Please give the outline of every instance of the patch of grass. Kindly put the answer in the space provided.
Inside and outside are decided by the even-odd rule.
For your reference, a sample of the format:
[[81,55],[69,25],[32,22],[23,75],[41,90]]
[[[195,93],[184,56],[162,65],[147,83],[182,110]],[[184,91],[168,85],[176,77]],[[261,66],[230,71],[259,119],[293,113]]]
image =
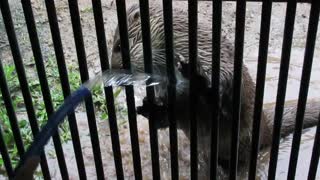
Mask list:
[[93,8],[89,6],[84,8],[81,10],[81,13],[91,13],[93,10]]
[[[1,130],[3,134],[3,137],[8,149],[8,153],[9,153],[11,158],[11,162],[13,166],[16,166],[19,160],[18,152],[17,148],[15,144],[13,133],[14,133],[11,128],[9,119],[7,115],[7,112],[4,106],[4,102],[2,98],[2,94],[0,94],[0,122]],[[14,108],[18,111],[20,111],[21,106],[24,104],[21,96],[19,92],[17,91],[21,88],[19,86],[19,82],[15,71],[15,67],[12,65],[8,65],[4,66],[4,72],[7,79],[8,87],[11,92],[11,96],[13,100],[13,104]],[[27,120],[23,119],[21,119],[18,123],[19,127],[21,131],[22,137],[25,141],[30,142],[32,141],[32,138],[31,131],[27,130],[30,129]],[[4,163],[2,157],[0,157],[0,168],[3,169]]]
[[[55,109],[56,109],[63,103],[64,99],[60,82],[58,68],[56,64],[54,56],[50,56],[45,63],[47,79],[50,87],[52,102]],[[0,94],[0,124],[13,166],[16,166],[19,160],[17,149],[14,140],[13,133],[11,129],[10,122],[5,109],[1,93]],[[35,111],[39,126],[42,127],[47,121],[48,117],[42,95],[41,88],[38,78],[34,75],[31,75],[28,79],[29,87],[32,98]],[[5,65],[4,68],[5,74],[10,91],[14,107],[16,111],[22,113],[26,117],[26,112],[23,99],[21,93],[18,79],[14,65]],[[95,107],[102,120],[106,120],[108,117],[105,98],[102,86],[97,85],[92,92]],[[33,137],[30,126],[28,121],[24,119],[19,119],[19,126],[26,149],[33,141]],[[72,92],[79,88],[81,84],[80,76],[76,64],[68,66],[69,83]],[[68,122],[64,121],[59,128],[60,136],[63,143],[68,142],[71,138]],[[0,155],[0,169],[4,169],[3,158]],[[32,64],[28,64],[25,68],[34,68],[33,72],[37,72],[35,68]],[[116,98],[122,89],[116,89],[114,94]]]

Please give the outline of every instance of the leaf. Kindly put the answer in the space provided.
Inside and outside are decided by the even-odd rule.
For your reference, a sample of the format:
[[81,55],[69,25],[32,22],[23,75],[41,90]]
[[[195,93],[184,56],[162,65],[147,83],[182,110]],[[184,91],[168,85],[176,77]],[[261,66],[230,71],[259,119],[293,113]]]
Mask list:
[[1,156],[0,159],[0,165],[1,167],[4,166],[4,162]]
[[101,114],[101,119],[104,120],[106,120],[108,118],[108,114],[104,112]]
[[24,120],[20,120],[19,123],[20,128],[25,128],[28,124],[27,120],[23,119]]

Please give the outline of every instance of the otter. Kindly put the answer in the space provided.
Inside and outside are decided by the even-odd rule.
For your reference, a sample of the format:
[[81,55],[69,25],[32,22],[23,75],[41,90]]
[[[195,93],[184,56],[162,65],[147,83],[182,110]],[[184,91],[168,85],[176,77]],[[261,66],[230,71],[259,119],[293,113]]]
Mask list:
[[[174,51],[175,55],[174,62],[176,66],[176,73],[178,81],[183,82],[178,85],[176,95],[175,108],[177,127],[182,130],[190,138],[190,132],[189,105],[189,79],[184,67],[188,65],[188,19],[186,13],[174,9],[173,17],[174,45]],[[220,96],[221,102],[220,106],[219,133],[219,161],[228,161],[231,155],[232,113],[233,76],[234,58],[234,49],[233,45],[226,37],[222,35],[221,44],[221,50]],[[240,118],[239,141],[239,161],[247,164],[250,157],[251,142],[255,93],[255,84],[249,74],[247,66],[243,65],[242,78],[241,107]],[[151,5],[150,10],[150,22],[152,49],[153,67],[154,73],[166,76],[165,40],[163,14],[162,8],[157,5]],[[140,16],[139,5],[133,5],[127,11],[128,28],[132,71],[144,72],[143,53],[143,47]],[[209,87],[210,86],[212,69],[211,70],[212,52],[212,26],[199,21],[198,26],[198,47],[199,77],[203,79]],[[211,125],[212,116],[210,103],[206,101],[207,97],[200,93],[197,112],[198,136],[200,146],[207,146],[201,150],[209,150]],[[265,115],[265,111],[261,113],[260,148],[271,145],[272,141],[273,123],[273,119],[272,115],[274,108],[270,108]],[[284,108],[283,123],[281,132],[281,136],[285,136],[294,131],[296,105]],[[111,62],[112,69],[122,68],[121,48],[118,26],[115,31]],[[304,128],[310,127],[316,125],[318,118],[320,107],[319,103],[307,104],[305,113]],[[167,85],[157,85],[155,89],[156,98],[165,106],[167,103]],[[160,110],[156,116],[155,123],[158,128],[164,128],[169,126],[167,115],[164,111]],[[142,112],[148,107],[145,103],[137,112],[148,117],[148,113]]]

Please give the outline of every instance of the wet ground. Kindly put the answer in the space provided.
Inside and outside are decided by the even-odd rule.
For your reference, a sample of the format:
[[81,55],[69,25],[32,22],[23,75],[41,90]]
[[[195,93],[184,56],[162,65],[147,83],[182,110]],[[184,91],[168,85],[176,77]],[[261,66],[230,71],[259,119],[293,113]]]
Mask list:
[[[276,95],[280,62],[285,13],[285,3],[274,3],[273,8],[267,70],[266,85],[264,103],[274,103]],[[304,52],[310,6],[305,3],[297,6],[297,11],[287,91],[286,100],[296,100],[298,96]],[[251,75],[255,80],[259,40],[261,3],[247,3],[247,9],[244,57],[245,63],[248,67]],[[81,19],[87,59],[91,78],[100,71],[100,65],[91,2],[87,0],[79,0]],[[55,1],[57,10],[65,57],[68,64],[77,67],[77,59],[67,1]],[[25,24],[19,0],[10,1],[11,8],[22,55],[28,74],[35,75],[30,67],[32,54]],[[32,0],[41,46],[45,60],[54,53],[44,2],[40,0]],[[80,108],[77,113],[77,117],[87,174],[90,179],[95,179],[95,170],[86,115]],[[100,142],[106,177],[110,179],[116,179],[108,123],[104,121],[99,121]],[[138,121],[140,150],[141,154],[143,173],[144,179],[151,179],[151,166],[148,124],[147,120],[139,116]],[[313,143],[315,128],[311,128],[303,134],[297,171],[297,179],[306,179]],[[134,179],[132,163],[130,139],[128,126],[126,123],[119,126],[120,138],[124,169],[126,179]],[[162,179],[170,179],[170,162],[168,130],[159,131],[159,144],[161,168]],[[117,22],[115,2],[111,0],[102,1],[108,47],[112,46],[112,35]],[[320,82],[320,57],[319,38],[317,38],[317,45],[315,53],[309,92],[309,99],[319,98]],[[189,144],[185,136],[179,131],[179,167],[181,179],[188,179],[189,173]],[[282,138],[278,164],[277,179],[282,179],[286,177],[292,137]],[[235,4],[226,1],[223,5],[223,32],[232,40],[234,36]],[[12,58],[5,33],[3,23],[0,15],[0,59],[5,64],[12,63]],[[71,179],[78,179],[77,171],[71,141],[63,145]],[[265,179],[268,166],[269,152],[261,152],[259,168],[260,179]],[[211,14],[211,3],[200,2],[199,11],[199,21],[207,21]],[[55,157],[50,153],[49,158],[51,175],[56,179],[61,179]],[[143,88],[136,88],[136,105],[140,104],[144,94]],[[176,7],[186,11],[187,4],[183,2],[176,2]],[[116,101],[124,105],[125,98],[123,94]],[[127,118],[125,114],[118,114],[119,121]],[[128,7],[135,1],[127,0]],[[49,146],[47,153],[53,148]],[[317,178],[320,178],[319,172]]]

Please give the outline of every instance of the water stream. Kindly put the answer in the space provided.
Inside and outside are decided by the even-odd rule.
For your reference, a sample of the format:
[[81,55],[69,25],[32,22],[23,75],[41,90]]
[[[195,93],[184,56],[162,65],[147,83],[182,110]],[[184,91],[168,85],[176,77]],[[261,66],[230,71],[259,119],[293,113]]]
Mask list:
[[112,86],[127,86],[131,85],[138,86],[144,85],[145,86],[153,86],[158,85],[161,83],[167,83],[167,78],[156,74],[151,74],[135,72],[131,72],[127,70],[107,70],[97,75],[96,76],[85,83],[82,85],[84,86],[90,90],[92,90],[96,85],[100,85],[103,83],[105,87]]

